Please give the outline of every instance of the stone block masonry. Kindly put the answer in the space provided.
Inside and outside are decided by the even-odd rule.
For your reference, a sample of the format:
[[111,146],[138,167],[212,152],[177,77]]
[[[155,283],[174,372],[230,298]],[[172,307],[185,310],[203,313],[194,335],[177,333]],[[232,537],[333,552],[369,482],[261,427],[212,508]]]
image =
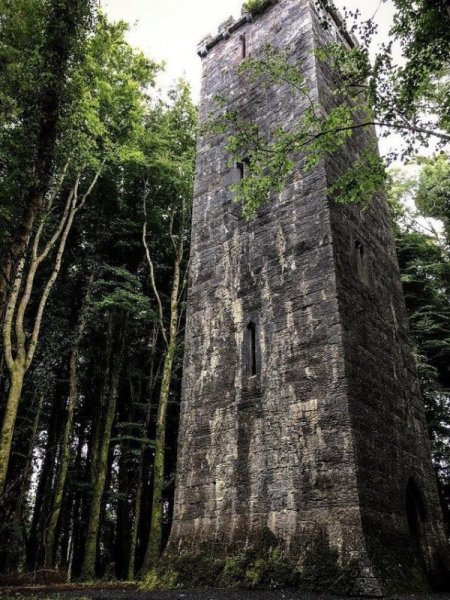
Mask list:
[[[240,169],[230,166],[223,136],[200,138],[198,147],[179,448],[174,515],[169,552],[194,553],[204,549],[220,555],[247,544],[261,529],[268,527],[282,543],[287,553],[301,564],[311,538],[320,531],[343,560],[351,558],[359,563],[358,590],[371,594],[398,588],[407,569],[417,569],[439,584],[445,573],[446,543],[412,351],[388,209],[382,195],[365,210],[335,205],[326,190],[367,144],[375,142],[375,131],[365,130],[355,135],[344,149],[307,174],[298,165],[282,191],[250,221],[243,220],[230,188]],[[335,102],[333,71],[318,61],[313,50],[327,39],[310,0],[277,0],[254,19],[248,14],[222,24],[218,35],[202,41],[203,80],[200,119],[204,120],[213,109],[216,95],[226,97],[230,108],[250,115],[267,132],[276,124],[293,127],[306,107],[285,85],[262,90],[237,71],[244,51],[258,56],[266,43],[286,49],[301,63],[313,97],[326,107]],[[346,33],[335,32],[346,44],[354,43]]]

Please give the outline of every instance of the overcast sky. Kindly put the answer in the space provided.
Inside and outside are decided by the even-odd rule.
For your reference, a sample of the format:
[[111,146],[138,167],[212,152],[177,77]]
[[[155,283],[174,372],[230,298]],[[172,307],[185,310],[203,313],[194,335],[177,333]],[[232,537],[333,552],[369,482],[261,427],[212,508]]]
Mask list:
[[[143,50],[146,55],[158,61],[166,61],[166,73],[160,79],[161,87],[167,87],[174,80],[180,77],[186,78],[191,84],[195,100],[198,100],[201,71],[201,64],[196,52],[198,42],[207,35],[216,31],[219,24],[231,15],[239,16],[243,0],[101,0],[103,6],[113,20],[123,19],[130,23],[131,28],[128,38],[131,43]],[[352,9],[359,7],[363,17],[370,17],[377,11],[377,20],[380,24],[380,37],[386,39],[392,18],[392,9],[390,3],[377,0],[334,0],[339,8],[346,6]]]

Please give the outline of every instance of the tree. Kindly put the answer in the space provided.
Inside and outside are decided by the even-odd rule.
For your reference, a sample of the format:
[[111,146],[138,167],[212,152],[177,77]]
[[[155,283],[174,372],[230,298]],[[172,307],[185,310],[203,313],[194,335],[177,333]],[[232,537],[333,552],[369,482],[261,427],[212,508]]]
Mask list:
[[422,161],[423,166],[418,183],[416,195],[416,204],[424,216],[439,219],[443,223],[445,230],[445,237],[447,248],[450,246],[450,160],[448,156],[444,154],[440,154],[429,160]]
[[[246,58],[237,70],[240,77],[255,82],[263,89],[286,85],[305,108],[300,120],[289,130],[276,123],[265,133],[250,117],[228,108],[227,98],[218,98],[217,108],[209,117],[205,133],[225,135],[231,163],[247,161],[246,177],[234,186],[236,197],[243,205],[244,215],[251,217],[261,204],[269,201],[271,191],[280,192],[294,166],[293,156],[303,153],[305,171],[312,168],[328,155],[337,153],[360,130],[377,126],[383,135],[400,131],[405,141],[402,156],[412,156],[419,146],[434,140],[443,149],[450,141],[448,110],[448,65],[450,61],[449,40],[450,18],[445,0],[434,2],[424,0],[404,8],[407,3],[399,0],[394,3],[397,9],[391,34],[401,45],[406,62],[401,68],[394,64],[391,44],[381,45],[372,64],[369,59],[369,48],[377,25],[373,19],[361,23],[358,12],[347,15],[355,20],[350,30],[359,33],[361,45],[333,42],[323,34],[315,54],[316,63],[330,66],[336,91],[332,93],[326,110],[320,97],[314,101],[315,95],[302,75],[302,64],[291,60],[288,52],[267,45],[262,53]],[[369,202],[385,183],[384,165],[375,146],[368,146],[328,192],[336,202]],[[318,0],[317,5],[324,31],[332,27],[337,10],[329,0]],[[255,2],[258,11],[264,9],[266,2]],[[397,153],[391,155],[388,160],[398,157]]]
[[[26,258],[22,257],[19,262],[10,296],[6,308],[3,332],[3,345],[6,363],[10,378],[10,388],[0,436],[0,492],[4,487],[8,468],[12,439],[25,376],[33,360],[39,338],[43,314],[51,291],[59,273],[68,236],[75,216],[91,193],[100,173],[98,171],[81,198],[78,192],[82,174],[78,174],[75,183],[69,192],[62,217],[50,239],[41,252],[39,248],[45,221],[42,221],[35,235],[28,272],[25,273]],[[25,315],[30,302],[37,270],[41,264],[49,255],[56,246],[56,254],[53,266],[39,300],[34,320],[31,323],[31,336],[27,342]],[[48,204],[48,211],[52,209],[51,199]],[[13,335],[13,325],[15,332],[15,339]]]
[[[152,510],[150,524],[150,534],[142,572],[148,571],[158,560],[162,551],[163,513],[163,495],[165,484],[165,466],[167,411],[170,398],[173,367],[175,355],[179,342],[178,338],[181,320],[182,303],[186,289],[187,267],[186,253],[187,241],[189,235],[191,206],[193,194],[193,176],[194,170],[196,112],[190,100],[189,89],[182,83],[178,90],[172,94],[172,106],[165,113],[156,143],[160,146],[156,155],[152,160],[156,162],[158,180],[154,182],[146,181],[143,204],[144,220],[142,238],[148,266],[152,293],[156,303],[160,330],[164,343],[164,356],[156,426],[155,451],[153,474]],[[173,263],[168,318],[164,312],[163,305],[155,276],[155,268],[147,238],[147,204],[149,195],[154,203],[161,203],[160,208],[167,216],[169,242],[173,248]]]
[[450,531],[450,301],[450,247],[448,233],[438,222],[433,222],[430,216],[444,219],[449,209],[436,200],[447,196],[448,190],[448,163],[446,157],[440,156],[421,160],[422,168],[418,176],[407,177],[400,171],[392,171],[389,200],[394,218],[397,250],[411,332],[415,345],[419,375],[426,413],[428,429],[432,443],[433,459],[437,473],[442,504],[447,527]]
[[[2,53],[5,66],[2,79],[1,109],[6,118],[6,123],[13,126],[13,131],[8,127],[2,127],[2,140],[8,150],[11,146],[20,152],[19,156],[13,155],[11,172],[4,173],[8,190],[15,195],[15,200],[23,206],[23,214],[11,231],[10,239],[5,241],[0,258],[0,311],[7,299],[9,288],[13,286],[15,272],[28,247],[36,218],[40,211],[54,173],[61,116],[68,108],[68,87],[73,69],[77,62],[89,22],[93,15],[93,2],[89,0],[59,0],[55,3],[44,0],[19,0],[19,4],[3,0],[1,4],[3,44]],[[19,187],[16,191],[12,185],[19,183]],[[6,164],[11,167],[11,161],[7,160]],[[23,170],[27,177],[23,181]]]
[[[110,571],[113,560],[118,577],[132,577],[144,561],[151,520],[153,524],[152,548],[162,548],[171,503],[181,362],[179,335],[183,327],[195,145],[196,114],[186,85],[182,84],[164,101],[147,94],[158,67],[126,43],[124,23],[110,24],[100,12],[91,10],[78,33],[63,77],[62,90],[46,180],[16,260],[6,260],[28,202],[39,131],[26,115],[41,123],[40,105],[34,101],[40,89],[39,74],[46,74],[44,51],[50,43],[48,25],[54,4],[46,0],[18,0],[16,15],[10,2],[4,0],[5,18],[1,20],[0,60],[8,66],[1,74],[0,109],[5,118],[0,129],[1,224],[0,237],[5,250],[5,297],[2,350],[8,360],[7,375],[0,383],[0,417],[3,423],[1,472],[6,484],[1,498],[2,524],[0,571],[46,568],[47,575],[90,578]],[[143,242],[143,199],[146,203],[145,246]],[[37,483],[30,493],[30,472]],[[19,373],[19,386],[10,384]]]
[[119,379],[121,375],[130,317],[134,315],[135,324],[142,323],[142,319],[150,318],[152,314],[147,299],[141,294],[139,280],[123,269],[111,269],[108,277],[96,283],[102,296],[95,303],[94,308],[106,323],[105,348],[105,362],[103,373],[102,395],[99,402],[100,412],[100,419],[94,434],[90,481],[93,491],[89,514],[89,520],[81,575],[82,579],[88,580],[95,577],[95,570],[102,498],[105,488],[113,425],[116,413],[119,390]]
[[[140,155],[135,145],[144,109],[145,87],[153,82],[156,65],[131,49],[124,40],[125,24],[110,25],[100,15],[95,33],[87,42],[85,59],[73,74],[73,90],[78,94],[72,105],[74,110],[66,115],[62,128],[66,136],[61,141],[66,147],[61,176],[54,184],[50,195],[40,200],[39,207],[46,208],[35,231],[30,256],[22,253],[17,266],[13,284],[6,308],[3,332],[4,351],[11,384],[0,439],[0,490],[4,489],[13,433],[25,375],[31,365],[39,338],[42,316],[52,288],[58,276],[67,242],[75,217],[91,194],[106,164],[110,166],[118,161],[139,160]],[[30,321],[31,336],[27,343],[26,313],[30,303],[38,270],[56,249],[54,264],[40,297],[34,319]],[[51,234],[48,230],[48,222],[53,215],[66,176],[71,176],[73,182],[67,192],[67,200],[60,209],[61,213]],[[40,245],[45,235],[45,240],[41,252]],[[84,183],[84,192],[79,191]]]
[[80,349],[80,345],[86,328],[87,314],[87,310],[90,300],[91,288],[93,284],[93,275],[90,275],[87,285],[86,294],[81,307],[79,319],[70,357],[69,378],[69,394],[66,409],[67,414],[62,443],[61,456],[55,483],[55,487],[50,510],[50,517],[45,532],[45,565],[50,568],[54,567],[55,561],[55,547],[57,527],[61,511],[68,470],[70,465],[74,415],[79,394],[78,389],[78,366]]

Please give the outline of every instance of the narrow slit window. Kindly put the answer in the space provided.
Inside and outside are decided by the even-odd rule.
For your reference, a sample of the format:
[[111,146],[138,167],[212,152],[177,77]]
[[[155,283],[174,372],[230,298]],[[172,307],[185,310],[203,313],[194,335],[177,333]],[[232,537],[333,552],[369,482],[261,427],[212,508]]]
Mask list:
[[241,180],[245,178],[247,173],[247,170],[250,164],[250,159],[247,157],[241,161],[236,163],[236,167],[238,171],[238,175],[240,181]]
[[367,263],[365,249],[363,244],[358,240],[356,240],[355,243],[356,265],[358,274],[361,279],[362,280],[367,283]]
[[245,33],[240,36],[241,44],[241,55],[244,60],[247,56],[247,41]]
[[248,371],[250,377],[257,375],[257,366],[256,343],[256,327],[255,323],[251,322],[247,326],[247,332],[248,354]]
[[355,242],[355,250],[360,261],[362,261],[364,258],[364,247],[362,243],[358,240],[356,241]]

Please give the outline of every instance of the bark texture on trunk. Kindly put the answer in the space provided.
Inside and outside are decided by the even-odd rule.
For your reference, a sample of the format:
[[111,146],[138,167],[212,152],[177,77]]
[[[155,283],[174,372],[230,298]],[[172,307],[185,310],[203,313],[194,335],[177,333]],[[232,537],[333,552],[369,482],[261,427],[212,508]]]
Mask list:
[[[98,460],[92,469],[93,479],[93,492],[85,547],[81,575],[82,580],[89,580],[95,578],[98,537],[103,496],[107,477],[109,452],[113,425],[116,413],[116,409],[119,386],[119,380],[122,363],[124,348],[125,326],[123,322],[119,336],[120,348],[116,354],[110,374],[110,382],[106,382],[109,391],[103,429],[102,437],[98,446]],[[113,331],[113,321],[112,316],[109,321],[108,330],[109,345],[112,345]],[[111,357],[111,347],[108,353]]]
[[86,308],[89,302],[90,288],[93,282],[93,275],[89,280],[86,294],[81,309],[76,335],[73,346],[70,359],[69,376],[69,393],[66,411],[67,415],[64,431],[59,469],[56,480],[55,491],[47,527],[45,534],[45,566],[48,568],[53,568],[55,564],[55,547],[57,528],[61,510],[66,482],[71,456],[71,446],[74,414],[78,397],[78,364],[80,345],[86,325]]
[[170,397],[174,359],[178,341],[180,306],[181,296],[185,286],[185,281],[182,281],[182,265],[184,254],[184,241],[183,237],[186,213],[185,203],[183,201],[181,209],[181,227],[178,242],[173,234],[174,214],[172,217],[170,235],[175,252],[171,295],[169,324],[167,329],[165,326],[161,306],[161,302],[155,281],[153,264],[146,238],[146,224],[144,224],[143,238],[153,291],[159,307],[160,327],[166,346],[166,350],[164,359],[156,425],[155,450],[153,473],[153,489],[149,539],[142,569],[144,574],[148,571],[158,562],[162,550],[164,513],[163,500],[163,495],[165,487],[165,469],[166,435],[167,414]]

